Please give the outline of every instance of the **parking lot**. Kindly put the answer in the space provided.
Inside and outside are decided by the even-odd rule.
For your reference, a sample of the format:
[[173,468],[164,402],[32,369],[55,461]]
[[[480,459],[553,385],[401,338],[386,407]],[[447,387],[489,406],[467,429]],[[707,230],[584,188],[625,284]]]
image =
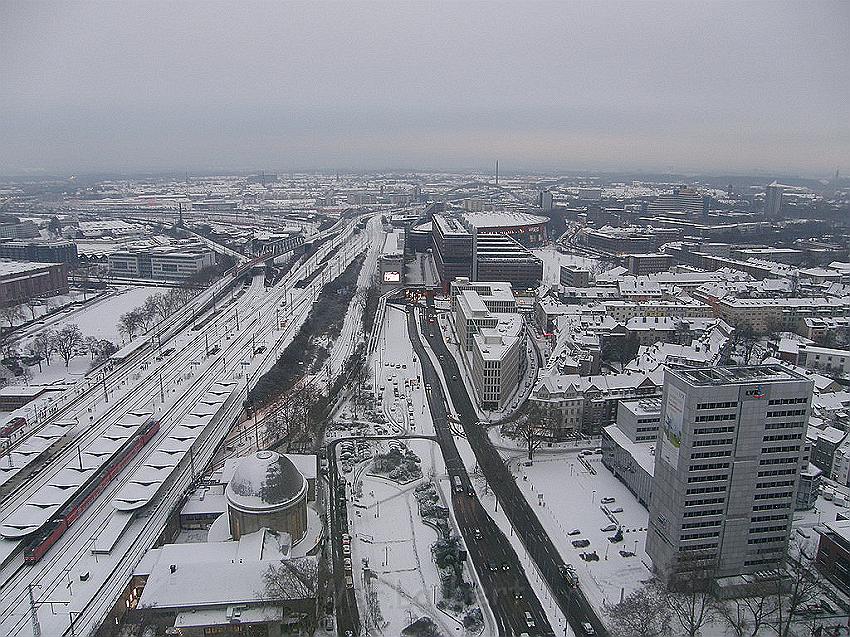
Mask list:
[[644,550],[649,513],[625,487],[602,464],[600,454],[587,453],[583,458],[597,473],[593,475],[579,458],[579,451],[549,453],[538,453],[532,465],[526,467],[525,456],[514,455],[510,464],[523,493],[534,509],[565,562],[572,564],[589,599],[601,605],[603,600],[613,603],[619,601],[622,587],[626,596],[651,577],[651,562]]

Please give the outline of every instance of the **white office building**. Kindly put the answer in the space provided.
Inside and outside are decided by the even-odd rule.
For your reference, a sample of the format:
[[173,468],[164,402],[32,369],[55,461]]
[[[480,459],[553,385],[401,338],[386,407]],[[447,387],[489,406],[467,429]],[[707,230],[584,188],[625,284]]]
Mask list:
[[660,576],[669,580],[698,577],[715,578],[756,572],[780,567],[786,555],[800,473],[805,461],[805,436],[814,385],[810,379],[777,365],[741,367],[668,368],[665,373],[659,442],[656,453],[646,550]]

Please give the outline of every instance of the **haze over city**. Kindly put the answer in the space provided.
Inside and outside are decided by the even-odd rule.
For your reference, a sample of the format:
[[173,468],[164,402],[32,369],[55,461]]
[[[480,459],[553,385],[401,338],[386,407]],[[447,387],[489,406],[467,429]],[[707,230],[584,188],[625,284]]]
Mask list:
[[825,178],[850,159],[849,7],[846,2],[755,2],[474,2],[470,3],[392,2],[274,2],[206,3],[5,2],[0,5],[0,173],[243,170],[489,169],[497,157],[509,170],[581,170],[799,174]]

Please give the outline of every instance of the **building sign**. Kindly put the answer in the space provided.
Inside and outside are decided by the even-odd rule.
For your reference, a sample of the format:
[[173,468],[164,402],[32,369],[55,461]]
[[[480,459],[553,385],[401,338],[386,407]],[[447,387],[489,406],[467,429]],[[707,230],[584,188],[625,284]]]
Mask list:
[[685,395],[683,391],[671,385],[668,389],[666,403],[663,411],[664,415],[663,432],[661,443],[661,458],[675,470],[678,466],[679,450],[681,441],[684,417]]
[[744,389],[744,396],[745,400],[758,400],[766,398],[766,393],[762,385],[758,385],[751,388]]
[[394,272],[385,272],[383,279],[385,283],[393,283],[400,282],[401,277],[399,272]]

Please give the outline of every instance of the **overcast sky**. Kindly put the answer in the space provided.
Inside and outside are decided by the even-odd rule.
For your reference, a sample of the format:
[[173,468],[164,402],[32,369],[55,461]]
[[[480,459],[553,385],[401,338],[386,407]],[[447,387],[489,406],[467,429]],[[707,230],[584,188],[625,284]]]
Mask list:
[[37,2],[0,0],[0,173],[40,170],[60,172],[217,169],[384,168],[455,169],[490,166],[498,157],[504,169],[594,170],[757,171],[825,176],[850,170],[850,2],[490,2],[233,3],[187,2]]

